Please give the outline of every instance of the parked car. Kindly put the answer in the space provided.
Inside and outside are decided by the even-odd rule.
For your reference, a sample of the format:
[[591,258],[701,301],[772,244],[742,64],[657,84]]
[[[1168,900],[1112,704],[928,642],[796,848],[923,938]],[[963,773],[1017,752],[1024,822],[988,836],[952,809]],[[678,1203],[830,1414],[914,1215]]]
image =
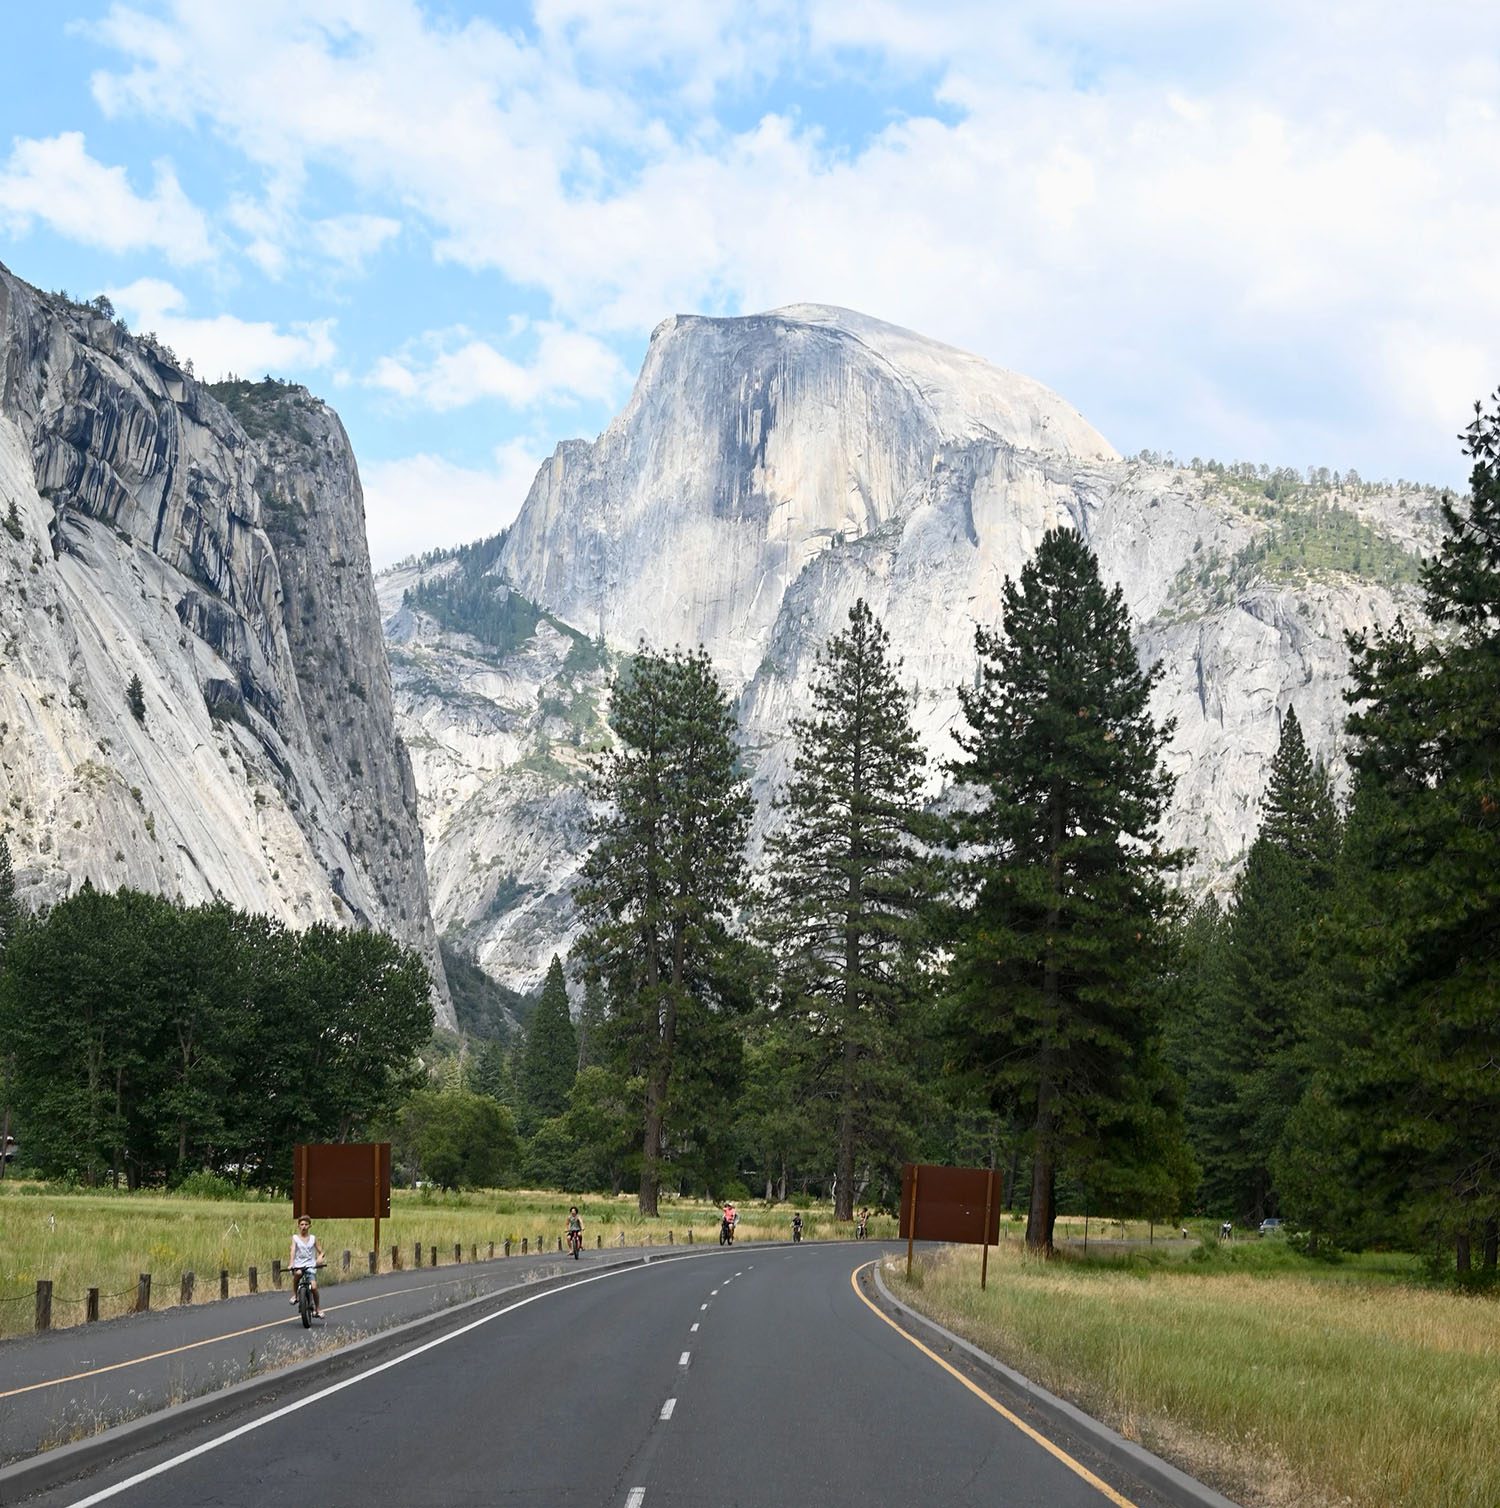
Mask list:
[[1259,1233],[1262,1237],[1280,1234],[1284,1224],[1280,1218],[1271,1217],[1263,1220],[1259,1227]]

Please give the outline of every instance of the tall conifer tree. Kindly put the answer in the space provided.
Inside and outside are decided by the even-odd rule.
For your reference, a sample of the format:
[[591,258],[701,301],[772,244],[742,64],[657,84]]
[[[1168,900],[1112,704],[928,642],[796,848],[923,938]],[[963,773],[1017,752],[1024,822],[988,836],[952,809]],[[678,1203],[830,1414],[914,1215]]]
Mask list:
[[1311,758],[1294,708],[1287,708],[1262,801],[1262,823],[1236,884],[1229,919],[1225,1013],[1220,1025],[1222,1079],[1214,1106],[1216,1156],[1209,1170],[1209,1192],[1230,1202],[1224,1212],[1253,1225],[1277,1209],[1271,1169],[1291,1114],[1306,1088],[1309,1070],[1306,1047],[1315,997],[1315,927],[1327,907],[1338,853],[1339,819],[1325,770]]
[[541,996],[529,1020],[516,1072],[520,1130],[530,1136],[542,1121],[561,1115],[567,1108],[569,1095],[577,1070],[577,1040],[570,1013],[566,980],[560,959],[553,954]]
[[614,689],[610,722],[619,743],[602,768],[595,795],[604,803],[576,899],[585,927],[580,953],[602,981],[618,1015],[613,1034],[645,1086],[639,1203],[642,1213],[655,1215],[662,1178],[680,1021],[704,1020],[736,993],[736,977],[743,960],[728,929],[745,889],[743,846],[752,806],[734,742],[735,716],[704,651],[659,653],[643,648]]
[[852,1219],[857,1156],[877,1152],[894,1163],[908,1129],[909,1073],[921,947],[920,912],[927,898],[928,866],[918,846],[923,755],[910,721],[911,698],[898,682],[885,630],[862,599],[850,611],[847,629],[824,646],[812,684],[813,715],[791,723],[797,748],[792,779],[778,807],[784,823],[766,842],[771,868],[764,927],[782,968],[785,995],[818,1048],[817,1077],[836,1107],[836,1219]]
[[1441,633],[1424,644],[1400,623],[1389,633],[1353,639],[1350,730],[1360,738],[1353,762],[1369,804],[1364,900],[1352,913],[1381,918],[1376,954],[1383,966],[1358,998],[1343,1000],[1361,1050],[1346,1056],[1339,1093],[1370,1128],[1372,1158],[1387,1189],[1398,1191],[1429,1232],[1451,1241],[1460,1271],[1469,1266],[1476,1237],[1487,1265],[1495,1265],[1500,1242],[1500,976],[1500,885],[1500,396],[1497,392],[1488,413],[1479,404],[1463,444],[1473,463],[1468,503],[1442,502],[1447,536],[1422,576],[1425,607]]
[[969,727],[956,736],[966,757],[951,768],[976,801],[953,821],[960,899],[952,945],[951,986],[953,1058],[986,1085],[996,1109],[1023,1115],[1030,1128],[1031,1193],[1026,1242],[1033,1251],[1052,1252],[1058,1168],[1071,1149],[1089,1157],[1101,1126],[1128,1123],[1159,1084],[1160,982],[1173,904],[1165,878],[1182,860],[1161,847],[1157,831],[1172,784],[1159,759],[1171,727],[1156,724],[1147,705],[1160,669],[1142,670],[1134,652],[1123,592],[1103,586],[1094,554],[1072,529],[1052,529],[1016,581],[1004,584],[1002,631],[979,630],[980,683],[959,693]]

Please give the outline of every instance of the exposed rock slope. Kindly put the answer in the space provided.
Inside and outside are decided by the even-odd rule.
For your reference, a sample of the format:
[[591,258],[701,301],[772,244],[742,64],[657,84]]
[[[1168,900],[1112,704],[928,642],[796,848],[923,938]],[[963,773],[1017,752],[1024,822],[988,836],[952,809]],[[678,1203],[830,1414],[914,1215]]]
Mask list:
[[[886,623],[917,701],[918,723],[939,783],[958,710],[956,687],[974,677],[974,626],[998,624],[1003,580],[1017,574],[1047,528],[1062,522],[1080,528],[1129,599],[1142,656],[1165,664],[1156,710],[1177,720],[1169,758],[1180,780],[1169,837],[1195,847],[1193,885],[1224,884],[1253,834],[1265,773],[1285,708],[1293,703],[1315,749],[1333,757],[1342,739],[1345,630],[1383,622],[1414,605],[1412,555],[1435,537],[1435,500],[1430,493],[1121,458],[1072,408],[1037,383],[913,334],[842,309],[801,305],[746,319],[674,318],[657,328],[630,402],[597,442],[566,441],[542,468],[492,570],[524,595],[614,649],[701,642],[737,696],[764,820],[787,763],[788,720],[804,708],[817,650],[862,595]],[[493,851],[526,890],[493,928],[469,906],[449,912],[445,896],[466,886],[465,865],[492,862],[477,829],[469,856],[448,851],[449,820],[418,759],[431,851],[447,854],[436,902],[440,925],[461,924],[471,946],[509,984],[534,976],[562,930],[579,826],[577,789],[533,794],[525,806],[526,851],[548,857],[533,868],[514,867],[515,844]],[[428,624],[429,670],[419,700],[398,687],[404,726],[451,743],[442,726],[484,719],[485,687],[442,670],[444,632]],[[504,782],[536,752],[524,739],[491,745],[495,832],[509,836],[523,805],[503,796]],[[529,958],[493,944],[502,930],[519,937],[531,912],[539,945]],[[543,685],[527,681],[523,699],[535,711]],[[503,678],[522,661],[505,659],[486,673]]]
[[[55,899],[88,879],[101,888],[126,883],[192,901],[217,895],[302,925],[321,919],[386,928],[423,951],[433,971],[439,1020],[452,1021],[427,901],[425,863],[410,763],[397,735],[365,540],[362,499],[353,457],[337,416],[302,390],[273,384],[222,388],[238,418],[160,348],[130,336],[101,310],[38,293],[0,268],[0,514],[10,526],[0,529],[0,814],[29,900]],[[131,715],[125,690],[134,675],[142,682],[144,720]]]

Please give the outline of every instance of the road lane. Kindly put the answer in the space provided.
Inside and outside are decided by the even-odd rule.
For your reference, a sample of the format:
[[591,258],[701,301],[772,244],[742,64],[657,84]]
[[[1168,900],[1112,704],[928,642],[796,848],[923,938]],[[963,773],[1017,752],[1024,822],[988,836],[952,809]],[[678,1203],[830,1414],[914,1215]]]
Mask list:
[[[849,1276],[874,1250],[805,1245],[795,1249],[753,1249],[665,1260],[527,1298],[452,1335],[268,1414],[263,1425],[243,1416],[100,1474],[87,1483],[37,1501],[37,1508],[108,1503],[116,1508],[248,1508],[285,1497],[331,1505],[389,1501],[406,1508],[544,1503],[550,1508],[674,1508],[678,1505],[732,1505],[929,1503],[1104,1508],[1111,1501],[951,1379],[860,1302]],[[115,1486],[188,1450],[205,1452],[117,1492]]]

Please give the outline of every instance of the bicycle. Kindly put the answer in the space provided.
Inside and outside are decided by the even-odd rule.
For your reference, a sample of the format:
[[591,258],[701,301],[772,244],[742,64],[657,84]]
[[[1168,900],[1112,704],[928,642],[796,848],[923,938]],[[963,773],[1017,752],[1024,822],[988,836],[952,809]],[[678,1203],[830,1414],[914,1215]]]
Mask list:
[[325,1267],[327,1263],[316,1263],[313,1267],[296,1268],[297,1296],[297,1305],[303,1328],[310,1328],[314,1314],[315,1307],[312,1292],[312,1273]]
[[583,1232],[575,1229],[567,1231],[567,1241],[574,1259],[578,1260],[583,1242]]

